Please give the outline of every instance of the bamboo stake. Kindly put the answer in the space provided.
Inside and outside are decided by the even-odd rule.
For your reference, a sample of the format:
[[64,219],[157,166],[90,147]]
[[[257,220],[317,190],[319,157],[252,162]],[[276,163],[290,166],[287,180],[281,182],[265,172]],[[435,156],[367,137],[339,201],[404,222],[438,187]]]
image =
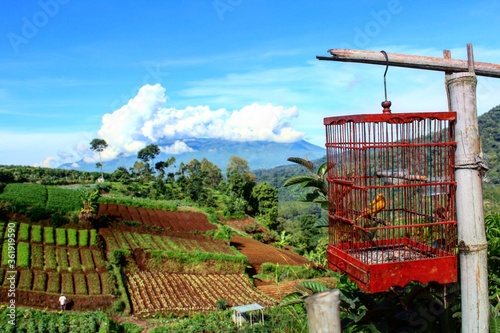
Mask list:
[[340,289],[333,289],[317,294],[315,294],[305,299],[306,307],[308,317],[309,333],[341,333],[340,308]]
[[[423,56],[408,55],[392,53],[388,53],[389,66],[411,68],[437,71],[452,72],[469,72],[469,61],[452,59]],[[331,57],[317,56],[317,59],[322,60],[363,63],[369,64],[386,65],[386,60],[382,52],[341,49],[331,49],[327,51],[332,55]],[[481,76],[500,78],[500,65],[480,62],[475,62],[474,67],[476,75]]]

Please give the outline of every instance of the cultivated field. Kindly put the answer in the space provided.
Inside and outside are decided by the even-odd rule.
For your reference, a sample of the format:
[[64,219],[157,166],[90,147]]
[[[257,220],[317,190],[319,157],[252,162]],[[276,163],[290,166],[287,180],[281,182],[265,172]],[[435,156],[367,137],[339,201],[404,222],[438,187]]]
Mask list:
[[[57,299],[61,292],[66,294],[73,303],[75,309],[90,309],[97,305],[103,307],[109,306],[113,300],[114,286],[112,274],[107,271],[105,258],[103,253],[97,246],[97,234],[95,230],[83,230],[46,227],[24,223],[10,222],[0,222],[0,233],[3,237],[2,256],[2,266],[0,270],[0,289],[8,290],[12,281],[17,282],[17,304],[57,307]],[[15,255],[16,261],[14,270],[9,265],[8,246],[15,243]],[[16,229],[15,242],[9,244],[9,232]],[[5,301],[7,296],[7,292],[1,291],[0,300]]]
[[217,311],[216,300],[225,300],[229,306],[247,304],[256,302],[265,306],[273,306],[276,302],[251,286],[247,278],[241,274],[173,274],[158,272],[146,272],[140,271],[128,277],[127,283],[131,298],[132,305],[135,315],[144,316],[157,312],[186,313],[209,311]]
[[149,209],[138,207],[118,205],[119,204],[100,204],[99,209],[98,216],[105,215],[119,222],[126,221],[133,221],[138,222],[147,227],[156,226],[168,231],[188,232],[193,231],[199,231],[201,232],[218,229],[215,225],[209,223],[207,218],[203,213],[193,212],[168,211],[156,209]]
[[[146,317],[158,312],[186,313],[214,311],[218,300],[224,300],[231,306],[257,302],[265,306],[272,306],[277,302],[251,285],[247,277],[242,273],[244,258],[257,269],[264,262],[298,265],[308,262],[303,258],[288,251],[279,250],[249,238],[236,236],[231,243],[206,237],[203,233],[218,228],[209,222],[205,214],[194,212],[175,212],[110,204],[106,204],[99,207],[99,216],[105,215],[111,223],[108,227],[93,229],[57,228],[22,222],[0,222],[0,259],[0,302],[8,302],[7,293],[11,281],[16,281],[16,304],[56,309],[58,296],[63,293],[70,299],[69,309],[84,310],[109,307],[120,298],[116,296],[122,279],[128,295],[132,314]],[[57,191],[41,186],[30,187],[32,197],[20,195],[26,192],[21,186],[12,187],[9,195],[16,196],[25,202],[51,202],[64,201]],[[122,271],[110,268],[116,250],[125,251],[126,265]],[[15,247],[15,269],[9,268],[9,244]],[[189,262],[194,268],[185,269],[184,265]]]

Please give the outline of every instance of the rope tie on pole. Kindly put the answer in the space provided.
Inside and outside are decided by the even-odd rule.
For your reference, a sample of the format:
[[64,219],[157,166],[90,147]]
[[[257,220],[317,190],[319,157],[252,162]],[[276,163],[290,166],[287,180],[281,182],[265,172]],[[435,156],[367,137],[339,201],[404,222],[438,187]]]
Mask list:
[[457,160],[455,164],[455,169],[461,169],[478,170],[482,177],[489,169],[483,157],[478,155],[477,155],[474,161],[469,160],[465,160],[461,161]]
[[482,251],[488,248],[488,244],[487,243],[475,244],[471,244],[467,245],[462,239],[458,244],[458,250],[462,253],[466,253],[477,252]]

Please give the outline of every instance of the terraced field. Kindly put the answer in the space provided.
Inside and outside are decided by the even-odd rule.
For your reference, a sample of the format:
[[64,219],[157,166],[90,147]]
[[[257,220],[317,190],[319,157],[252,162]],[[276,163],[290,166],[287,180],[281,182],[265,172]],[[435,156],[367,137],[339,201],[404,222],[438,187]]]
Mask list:
[[[75,309],[91,309],[97,305],[104,307],[109,306],[114,299],[114,286],[112,274],[107,271],[104,253],[97,246],[97,234],[95,230],[85,230],[54,228],[15,222],[0,222],[0,233],[3,237],[2,256],[2,264],[0,268],[0,289],[8,289],[12,281],[16,282],[17,300],[19,304],[54,307],[61,292],[66,294],[73,303]],[[15,244],[16,249],[15,253],[16,261],[15,265],[10,266],[8,244]],[[10,235],[7,231],[14,228],[16,232],[15,242],[9,242]],[[7,292],[1,291],[0,301],[6,301]]]
[[203,213],[195,212],[169,211],[154,209],[149,209],[138,207],[118,205],[119,204],[101,204],[99,207],[98,216],[106,215],[108,217],[120,222],[127,221],[133,221],[141,223],[144,226],[157,226],[169,231],[187,232],[194,231],[201,231],[199,232],[218,229],[215,225],[209,223],[207,218]]
[[[207,237],[202,233],[216,228],[203,213],[187,212],[171,212],[107,204],[100,207],[99,214],[108,216],[117,221],[136,221],[142,225],[136,226],[119,223],[114,226],[97,229],[58,228],[15,222],[0,222],[1,265],[0,270],[0,302],[7,302],[7,290],[15,280],[17,305],[57,308],[57,300],[60,293],[65,293],[70,300],[69,309],[84,310],[110,307],[116,300],[116,280],[128,276],[123,281],[130,299],[131,309],[135,315],[146,317],[158,312],[185,313],[216,310],[215,301],[223,299],[231,306],[256,302],[268,307],[277,304],[275,300],[251,285],[247,277],[242,274],[224,274],[224,260],[237,261],[246,256],[249,263],[257,269],[265,262],[293,265],[301,265],[307,262],[305,258],[284,250],[277,249],[249,238],[235,236],[230,244]],[[208,261],[210,269],[200,273],[175,269],[175,264],[159,270],[150,270],[148,262],[153,253],[160,253],[160,264],[164,254],[185,260],[191,255]],[[108,261],[116,250],[128,250],[127,262],[132,263],[135,270],[129,271],[125,267],[125,275],[109,269]],[[13,263],[9,255],[14,249],[16,255]],[[280,298],[270,292],[273,297]]]

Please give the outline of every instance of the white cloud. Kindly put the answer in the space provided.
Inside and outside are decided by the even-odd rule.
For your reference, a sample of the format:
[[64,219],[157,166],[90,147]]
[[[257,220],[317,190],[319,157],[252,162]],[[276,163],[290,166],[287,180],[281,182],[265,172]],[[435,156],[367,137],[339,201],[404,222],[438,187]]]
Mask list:
[[[179,140],[193,138],[218,138],[233,141],[258,141],[293,142],[301,139],[305,133],[294,130],[288,122],[299,114],[296,107],[287,108],[269,104],[263,105],[255,103],[244,107],[240,110],[229,111],[223,108],[211,110],[209,106],[189,106],[183,109],[169,108],[164,107],[166,102],[165,90],[160,84],[155,85],[145,85],[139,90],[138,94],[125,105],[112,113],[102,116],[102,126],[98,132],[99,137],[107,141],[109,147],[102,152],[102,160],[110,160],[121,154],[129,155],[134,154],[148,144],[158,142],[162,139],[173,139],[178,140],[170,147],[161,147],[163,151],[171,153],[189,151],[189,146]],[[85,162],[91,162],[98,160],[98,155],[86,155]]]
[[39,165],[35,164],[35,166],[37,166],[49,168],[54,168],[58,166],[57,158],[48,156],[50,157],[46,157],[43,162]]
[[170,154],[178,154],[186,152],[191,152],[195,150],[191,148],[184,142],[179,140],[177,140],[173,144],[169,146],[165,146],[161,149],[163,153]]

